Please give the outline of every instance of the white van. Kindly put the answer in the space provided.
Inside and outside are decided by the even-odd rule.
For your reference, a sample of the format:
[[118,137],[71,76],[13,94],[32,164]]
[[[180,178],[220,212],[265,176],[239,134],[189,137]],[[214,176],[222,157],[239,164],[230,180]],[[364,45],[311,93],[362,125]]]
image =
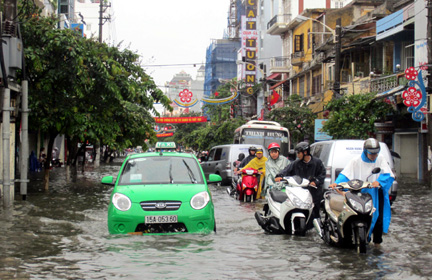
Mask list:
[[226,185],[231,183],[234,168],[233,164],[238,158],[238,154],[243,153],[246,158],[249,154],[249,147],[254,146],[254,147],[263,149],[263,153],[265,157],[268,157],[268,153],[266,149],[261,145],[247,144],[229,144],[225,145],[221,145],[213,147],[209,152],[207,158],[202,161],[201,165],[207,179],[209,174],[219,174],[222,178],[222,184]]
[[[339,174],[352,158],[361,155],[363,148],[364,140],[330,140],[328,141],[322,141],[311,144],[311,155],[321,159],[326,169],[326,177],[324,183],[324,188],[327,189],[330,184],[335,181]],[[394,161],[393,156],[400,157],[395,153],[390,151],[386,143],[380,142],[381,151],[380,152],[387,160],[395,176],[396,176],[396,171],[394,167]],[[391,204],[396,199],[398,183],[395,180],[389,192]]]

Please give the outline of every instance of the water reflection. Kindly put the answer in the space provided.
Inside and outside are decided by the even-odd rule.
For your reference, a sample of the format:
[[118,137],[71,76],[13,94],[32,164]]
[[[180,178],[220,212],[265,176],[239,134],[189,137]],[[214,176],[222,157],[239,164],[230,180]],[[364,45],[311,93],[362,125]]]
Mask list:
[[217,233],[206,235],[142,236],[117,236],[108,234],[106,219],[107,208],[111,188],[100,184],[100,177],[108,175],[116,175],[119,165],[109,165],[81,174],[65,174],[65,168],[55,169],[51,175],[52,183],[49,192],[43,191],[41,179],[32,178],[27,201],[17,200],[12,210],[0,209],[0,279],[117,279],[121,278],[134,279],[150,278],[155,279],[183,279],[196,278],[219,279],[229,278],[242,279],[308,279],[313,278],[328,279],[429,279],[432,275],[432,250],[431,246],[432,222],[429,216],[432,210],[431,192],[427,187],[408,180],[401,179],[398,198],[393,207],[393,216],[389,234],[385,236],[381,248],[369,246],[367,254],[359,255],[353,250],[336,248],[325,245],[315,232],[311,231],[304,237],[266,234],[257,224],[253,215],[255,211],[262,209],[262,202],[246,203],[237,201],[227,195],[224,187],[211,186],[217,224]]

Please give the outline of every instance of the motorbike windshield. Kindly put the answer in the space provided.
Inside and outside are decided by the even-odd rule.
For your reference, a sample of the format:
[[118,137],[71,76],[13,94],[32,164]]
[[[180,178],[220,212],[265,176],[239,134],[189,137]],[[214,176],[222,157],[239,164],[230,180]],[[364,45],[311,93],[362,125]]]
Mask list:
[[119,185],[154,184],[203,184],[204,182],[201,171],[196,160],[192,158],[176,157],[164,156],[162,157],[159,156],[155,157],[147,157],[134,159],[130,159],[125,165],[120,176]]

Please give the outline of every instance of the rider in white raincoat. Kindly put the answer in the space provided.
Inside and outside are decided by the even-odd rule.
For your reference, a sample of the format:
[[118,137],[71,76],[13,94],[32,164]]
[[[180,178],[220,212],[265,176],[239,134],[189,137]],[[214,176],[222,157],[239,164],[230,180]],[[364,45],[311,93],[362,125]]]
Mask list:
[[269,189],[275,186],[282,186],[284,185],[278,182],[275,182],[275,178],[277,174],[281,172],[286,166],[290,164],[290,161],[285,157],[280,155],[280,146],[276,143],[272,143],[268,145],[268,150],[269,156],[266,162],[266,166],[265,185],[263,193],[264,197]]
[[[333,187],[340,183],[355,179],[366,181],[367,177],[370,176],[368,181],[373,182],[372,185],[376,188],[364,189],[361,192],[366,192],[371,194],[373,200],[373,204],[376,210],[373,214],[371,228],[368,238],[370,241],[372,233],[374,234],[373,241],[376,245],[382,243],[382,232],[387,233],[390,224],[391,216],[391,210],[389,197],[388,193],[395,178],[389,164],[382,155],[379,154],[380,148],[379,143],[375,138],[370,138],[365,141],[363,152],[360,157],[353,158],[339,175],[334,184],[329,186]],[[377,167],[381,168],[380,173],[369,176],[372,174],[372,170]],[[377,188],[380,184],[381,188]]]

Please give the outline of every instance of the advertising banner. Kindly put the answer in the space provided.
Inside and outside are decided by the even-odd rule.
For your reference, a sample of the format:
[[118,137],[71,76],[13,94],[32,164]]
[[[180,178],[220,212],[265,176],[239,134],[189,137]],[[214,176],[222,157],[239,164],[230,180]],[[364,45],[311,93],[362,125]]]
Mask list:
[[163,117],[157,118],[159,117],[154,118],[156,123],[192,123],[203,122],[207,122],[207,117],[202,116],[198,116],[196,117]]

